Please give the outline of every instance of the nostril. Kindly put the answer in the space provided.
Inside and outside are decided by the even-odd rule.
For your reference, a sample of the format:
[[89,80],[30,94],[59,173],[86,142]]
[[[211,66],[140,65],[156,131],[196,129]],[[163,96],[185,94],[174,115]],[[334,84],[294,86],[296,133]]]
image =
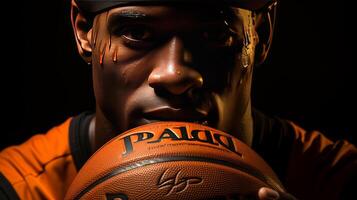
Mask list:
[[169,98],[173,96],[167,89],[163,87],[157,86],[158,87],[153,87],[155,94],[160,97]]

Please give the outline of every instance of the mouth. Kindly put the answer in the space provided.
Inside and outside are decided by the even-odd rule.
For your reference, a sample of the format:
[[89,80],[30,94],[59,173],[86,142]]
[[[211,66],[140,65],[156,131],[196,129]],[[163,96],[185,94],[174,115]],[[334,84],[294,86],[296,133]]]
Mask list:
[[189,109],[179,108],[175,108],[168,106],[161,106],[163,107],[159,107],[151,109],[144,110],[143,115],[143,119],[139,121],[145,124],[150,123],[161,121],[177,121],[190,122],[208,126],[213,125],[214,120],[213,119],[210,115],[208,111],[202,109],[194,108]]

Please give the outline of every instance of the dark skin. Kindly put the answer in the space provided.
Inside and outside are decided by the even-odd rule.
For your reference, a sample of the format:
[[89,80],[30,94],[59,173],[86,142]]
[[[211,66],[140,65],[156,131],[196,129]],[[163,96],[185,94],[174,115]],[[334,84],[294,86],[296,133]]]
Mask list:
[[[250,145],[253,138],[250,95],[253,67],[254,63],[263,63],[269,49],[269,42],[272,36],[272,24],[269,17],[259,16],[253,21],[253,15],[251,11],[230,7],[182,5],[178,6],[130,6],[118,7],[96,15],[93,20],[85,17],[79,11],[73,2],[72,20],[78,48],[80,54],[85,61],[92,64],[94,93],[96,98],[96,114],[90,129],[90,137],[93,152],[110,139],[131,128],[156,121],[189,121],[204,124],[230,133],[234,133],[236,137]],[[267,188],[262,188],[256,195],[258,199],[279,199],[279,193]],[[280,199],[287,199],[284,194],[280,194]]]

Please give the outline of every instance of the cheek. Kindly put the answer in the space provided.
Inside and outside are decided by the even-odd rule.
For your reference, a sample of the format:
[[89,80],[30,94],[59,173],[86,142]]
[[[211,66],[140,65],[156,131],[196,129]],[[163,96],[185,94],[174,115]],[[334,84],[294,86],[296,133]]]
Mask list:
[[236,70],[240,68],[239,60],[240,60],[239,56],[236,52],[228,51],[222,51],[218,53],[209,53],[205,55],[201,58],[197,64],[201,73],[204,77],[204,86],[213,91],[219,94],[221,94],[225,91],[231,87],[232,76],[237,75]]
[[93,66],[95,70],[94,75],[97,76],[98,82],[103,84],[103,88],[111,88],[111,90],[125,90],[129,91],[134,89],[140,86],[147,79],[148,73],[147,66],[144,66],[143,55],[124,46],[120,40],[120,38],[114,38],[109,35],[107,35],[101,39],[103,40],[98,41],[98,46],[94,49],[93,56]]
[[117,40],[108,38],[98,41],[97,46],[93,52],[92,62],[93,64],[93,80],[94,90],[98,106],[108,115],[111,115],[112,121],[125,121],[133,107],[134,103],[130,102],[131,97],[141,86],[147,82],[147,78],[150,72],[150,66],[145,60],[143,55],[133,51],[122,45]]

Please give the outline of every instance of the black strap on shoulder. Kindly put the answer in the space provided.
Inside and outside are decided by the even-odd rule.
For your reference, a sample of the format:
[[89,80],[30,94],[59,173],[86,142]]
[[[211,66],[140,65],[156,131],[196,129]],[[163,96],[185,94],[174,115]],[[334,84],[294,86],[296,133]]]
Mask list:
[[273,169],[282,181],[284,180],[285,174],[288,164],[289,157],[291,152],[292,145],[294,140],[294,130],[292,126],[288,121],[281,119],[277,117],[269,117],[266,115],[255,109],[253,109],[253,122],[254,126],[253,141],[252,147]]
[[16,192],[12,186],[2,173],[0,173],[0,199],[3,200],[18,200],[20,199]]
[[90,112],[85,112],[73,118],[70,124],[69,131],[69,141],[71,153],[77,170],[81,168],[91,155],[91,151],[89,137],[89,129],[90,123],[94,115]]

